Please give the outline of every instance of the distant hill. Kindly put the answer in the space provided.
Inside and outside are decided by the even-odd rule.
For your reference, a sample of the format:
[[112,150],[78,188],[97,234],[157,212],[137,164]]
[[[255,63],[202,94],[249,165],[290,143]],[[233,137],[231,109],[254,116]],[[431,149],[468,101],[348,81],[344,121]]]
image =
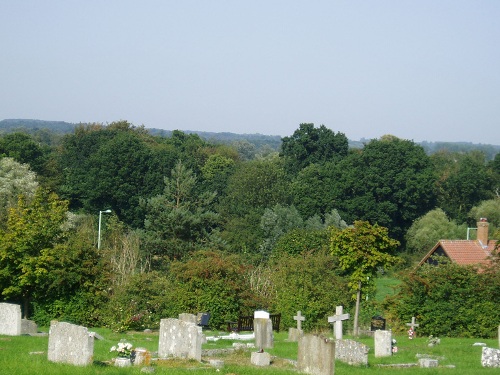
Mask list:
[[62,121],[45,121],[41,120],[21,119],[6,119],[0,121],[0,133],[4,133],[20,131],[24,131],[29,133],[33,133],[42,129],[49,130],[56,133],[62,133],[64,134],[73,132],[77,124],[70,123]]
[[[49,131],[58,134],[63,134],[72,133],[79,124],[70,123],[62,121],[49,121],[26,119],[6,119],[0,121],[0,134],[21,131],[34,134],[42,130]],[[241,141],[245,141],[252,144],[258,149],[264,146],[268,147],[274,150],[279,150],[281,143],[281,136],[256,134],[241,134],[225,132],[218,133],[214,132],[192,131],[182,131],[189,134],[193,133],[197,134],[202,138],[215,143],[230,144]],[[431,142],[426,141],[418,143],[423,147],[427,154],[432,154],[439,151],[446,150],[453,152],[466,152],[474,150],[478,150],[484,152],[488,160],[492,160],[496,154],[500,152],[500,145],[482,144],[476,144],[469,142]],[[151,134],[160,136],[169,137],[173,131],[153,128],[146,128]],[[354,148],[363,148],[364,144],[370,141],[368,139],[362,139],[358,141],[349,140],[349,147]]]

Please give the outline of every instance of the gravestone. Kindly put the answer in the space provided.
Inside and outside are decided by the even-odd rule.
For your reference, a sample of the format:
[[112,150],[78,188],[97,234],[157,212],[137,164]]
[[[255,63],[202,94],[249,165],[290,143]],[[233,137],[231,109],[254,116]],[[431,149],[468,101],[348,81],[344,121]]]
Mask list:
[[371,320],[371,331],[380,330],[385,330],[386,328],[386,319],[380,316],[373,316]]
[[392,332],[385,330],[377,330],[374,334],[374,351],[375,357],[384,357],[392,355]]
[[261,366],[268,366],[270,365],[271,357],[269,353],[267,352],[252,352],[251,355],[251,363],[252,365]]
[[26,319],[22,319],[21,322],[21,334],[26,335],[35,335],[38,333],[38,329],[37,325],[34,321]]
[[48,360],[52,362],[64,363],[81,366],[92,364],[93,360],[94,342],[94,336],[90,334],[86,327],[76,325],[64,322],[52,321],[49,330],[48,353]]
[[344,314],[343,311],[343,306],[337,306],[336,309],[336,313],[334,316],[328,317],[328,322],[334,324],[335,337],[337,340],[341,340],[343,338],[342,321],[345,320],[349,319],[349,314]]
[[486,347],[482,347],[482,352],[481,363],[483,367],[491,367],[496,368],[500,367],[500,350]]
[[438,367],[439,362],[438,361],[437,359],[427,358],[420,358],[418,362],[420,367],[423,368],[427,368]]
[[197,316],[193,314],[187,313],[183,313],[179,314],[179,320],[186,322],[191,322],[189,323],[197,324]]
[[335,358],[341,361],[350,365],[361,365],[368,366],[368,356],[369,348],[368,346],[353,340],[336,340],[335,345]]
[[16,336],[21,335],[22,325],[21,320],[21,310],[20,306],[16,304],[4,303],[0,303],[0,334],[3,335]]
[[265,349],[274,347],[274,337],[272,327],[272,323],[271,319],[267,318],[254,318],[254,326],[255,342],[255,346],[259,349]]
[[161,358],[175,357],[180,358],[194,359],[201,362],[201,348],[203,339],[203,335],[199,330],[196,324],[172,318],[161,319],[160,324],[158,355]]
[[411,323],[406,323],[407,326],[410,326],[411,331],[413,332],[410,336],[410,338],[416,337],[415,328],[419,326],[420,325],[416,323],[416,318],[414,317],[412,317],[412,319]]
[[299,371],[314,375],[334,375],[335,369],[335,341],[331,340],[319,335],[307,334],[299,338],[298,345],[297,367]]
[[301,315],[301,311],[297,311],[297,315],[292,318],[297,321],[297,328],[289,328],[288,339],[289,341],[293,342],[297,342],[299,337],[303,335],[303,332],[301,326],[302,321],[305,321],[305,317]]

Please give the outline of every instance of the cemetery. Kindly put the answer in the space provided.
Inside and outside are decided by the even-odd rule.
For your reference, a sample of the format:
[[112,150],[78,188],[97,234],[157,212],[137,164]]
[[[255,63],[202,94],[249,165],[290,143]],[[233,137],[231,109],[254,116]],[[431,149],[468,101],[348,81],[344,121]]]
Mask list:
[[[500,341],[496,339],[476,340],[472,338],[445,338],[437,340],[433,337],[394,335],[391,330],[378,324],[372,335],[362,334],[354,338],[346,329],[349,317],[344,314],[340,305],[335,308],[335,318],[329,317],[328,321],[334,324],[334,329],[320,333],[303,331],[302,324],[308,319],[298,311],[294,317],[297,327],[290,327],[301,333],[293,341],[286,330],[274,331],[269,312],[255,311],[252,331],[240,332],[227,332],[204,329],[198,325],[196,315],[184,313],[177,318],[162,319],[159,330],[131,331],[119,333],[106,329],[84,327],[65,322],[52,321],[51,326],[24,332],[11,330],[19,326],[16,317],[21,315],[15,305],[0,304],[0,326],[6,332],[0,333],[0,368],[7,373],[25,374],[42,373],[74,374],[155,373],[159,374],[208,373],[239,374],[294,374],[298,373],[320,375],[347,374],[376,374],[393,369],[410,375],[422,373],[427,368],[445,369],[454,374],[498,373],[500,366]],[[413,316],[408,326],[417,332],[420,324]],[[381,317],[376,315],[375,320],[380,321]],[[397,350],[393,349],[397,341]]]

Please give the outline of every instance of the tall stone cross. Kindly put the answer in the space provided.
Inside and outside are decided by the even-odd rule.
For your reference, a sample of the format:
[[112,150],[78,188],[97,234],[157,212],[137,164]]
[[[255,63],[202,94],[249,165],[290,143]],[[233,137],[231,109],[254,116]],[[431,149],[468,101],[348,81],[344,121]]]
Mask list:
[[336,313],[334,316],[328,317],[328,322],[333,324],[334,322],[334,326],[335,336],[337,340],[341,340],[343,335],[342,330],[342,321],[345,320],[349,319],[350,315],[348,314],[344,314],[343,311],[343,306],[336,306]]
[[301,328],[301,322],[305,320],[305,317],[301,315],[301,311],[297,311],[297,315],[292,318],[297,321],[297,328],[300,332]]
[[416,323],[416,321],[415,317],[412,317],[412,319],[411,323],[406,323],[407,326],[410,326],[413,333],[410,337],[410,340],[414,336],[416,337],[415,331],[415,327],[417,327],[420,325]]

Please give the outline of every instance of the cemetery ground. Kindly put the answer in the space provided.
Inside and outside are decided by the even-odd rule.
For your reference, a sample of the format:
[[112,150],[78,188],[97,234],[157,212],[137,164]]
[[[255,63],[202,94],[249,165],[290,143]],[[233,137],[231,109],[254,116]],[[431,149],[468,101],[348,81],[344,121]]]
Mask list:
[[[335,374],[361,374],[372,375],[392,373],[397,374],[451,374],[455,375],[498,374],[498,368],[485,368],[481,366],[481,346],[473,346],[477,342],[481,342],[492,348],[498,348],[498,339],[450,338],[441,338],[441,344],[434,347],[427,347],[427,337],[418,337],[410,341],[406,335],[402,336],[394,335],[397,342],[398,352],[390,357],[376,358],[374,354],[374,338],[365,336],[356,339],[369,347],[368,366],[355,367],[336,361]],[[139,332],[116,333],[106,329],[92,329],[104,338],[95,341],[93,365],[83,367],[49,362],[47,358],[48,336],[0,336],[0,374],[69,374],[73,375],[102,374],[140,374],[143,366],[121,368],[113,366],[114,353],[109,349],[123,338],[135,347],[144,347],[154,354],[158,349],[158,332],[145,333]],[[190,360],[172,359],[152,361],[152,366],[155,374],[226,374],[239,375],[272,374],[281,375],[298,373],[293,363],[297,358],[297,342],[289,342],[287,332],[281,332],[274,335],[274,348],[265,350],[271,354],[273,361],[269,367],[258,367],[250,364],[251,352],[257,349],[238,350],[231,354],[203,357],[201,362]],[[399,367],[390,365],[418,363],[417,354],[429,355],[439,359],[439,368]],[[203,344],[203,349],[220,349],[231,348],[233,342],[243,341],[220,340]],[[210,366],[209,359],[221,359],[225,365],[219,369]],[[215,336],[228,334],[223,332],[205,331],[206,336]],[[40,332],[48,332],[48,328],[41,328]],[[355,339],[348,335],[343,338]],[[327,336],[333,337],[330,331]]]

